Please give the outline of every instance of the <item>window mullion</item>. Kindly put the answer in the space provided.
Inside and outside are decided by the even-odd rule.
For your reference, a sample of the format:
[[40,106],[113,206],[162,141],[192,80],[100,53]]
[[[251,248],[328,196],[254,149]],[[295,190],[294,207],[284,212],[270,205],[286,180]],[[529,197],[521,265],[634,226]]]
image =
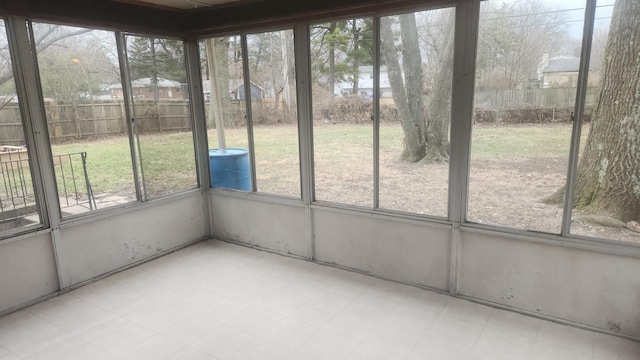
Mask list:
[[587,90],[587,84],[595,18],[596,6],[596,0],[587,0],[585,12],[583,35],[579,69],[576,93],[576,98],[573,122],[569,161],[567,176],[563,202],[564,202],[561,234],[565,235],[569,234],[571,223],[573,204],[573,194],[575,186],[575,180],[579,156],[579,152],[584,110]]
[[127,118],[126,122],[133,168],[134,182],[136,193],[136,197],[138,201],[144,201],[146,198],[145,191],[143,191],[144,185],[144,178],[140,176],[139,147],[135,140],[137,136],[137,131],[134,131],[135,121],[135,111],[133,104],[131,82],[126,50],[126,34],[119,32],[116,35],[116,40],[120,71],[123,96],[123,100],[125,105],[125,114]]
[[244,99],[245,105],[248,140],[248,144],[251,173],[251,181],[252,191],[257,192],[255,155],[255,149],[253,129],[253,122],[251,98],[251,86],[250,71],[248,59],[248,54],[247,35],[243,34],[241,37],[242,62],[244,77]]

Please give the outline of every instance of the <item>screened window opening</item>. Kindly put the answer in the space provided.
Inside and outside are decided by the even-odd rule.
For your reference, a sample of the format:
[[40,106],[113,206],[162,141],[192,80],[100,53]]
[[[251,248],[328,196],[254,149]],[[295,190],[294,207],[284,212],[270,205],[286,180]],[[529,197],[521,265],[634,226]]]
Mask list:
[[300,168],[297,119],[295,69],[293,34],[292,29],[247,35],[247,41],[251,104],[255,158],[256,183],[257,191],[300,198],[301,194],[300,183]]
[[[206,109],[209,146],[209,162],[212,187],[246,191],[252,191],[251,165],[246,111],[244,86],[245,78],[243,63],[243,53],[240,35],[227,37],[210,38],[203,40],[200,44],[201,63],[203,78],[203,89]],[[258,87],[252,87],[252,91],[262,91]]]
[[624,0],[602,0],[597,2],[588,76],[588,89],[595,93],[592,99],[587,98],[583,119],[582,138],[572,196],[573,207],[571,229],[572,234],[638,243],[640,239],[640,128],[638,85],[640,81],[640,60],[637,55],[640,51],[640,9],[634,1]]
[[513,1],[491,0],[481,2],[476,65],[475,110],[472,132],[467,219],[473,222],[560,234],[563,216],[562,191],[566,183],[579,66],[585,3],[562,4],[549,1]]
[[198,187],[196,171],[193,136],[189,103],[189,95],[185,62],[184,43],[180,40],[166,38],[126,35],[131,95],[133,99],[133,129],[139,158],[138,173],[143,192],[144,199],[152,198],[192,189]]
[[34,186],[34,177],[29,162],[29,153],[25,138],[25,133],[17,96],[5,24],[4,20],[0,20],[0,71],[3,75],[0,84],[0,124],[2,128],[0,135],[0,232],[19,231],[29,226],[41,224],[37,197]]
[[380,19],[380,42],[379,97],[380,107],[379,190],[380,208],[446,217],[448,212],[449,132],[451,117],[451,100],[453,60],[454,9],[448,8],[384,17]]
[[121,95],[120,73],[114,32],[42,23],[32,23],[43,95],[59,200],[63,217],[119,205],[137,200],[134,182],[128,131],[123,99]]
[[311,52],[314,150],[315,200],[369,207],[374,206],[373,129],[372,115],[373,105],[372,71],[373,61],[373,18],[359,18],[312,25],[310,29],[310,42]]

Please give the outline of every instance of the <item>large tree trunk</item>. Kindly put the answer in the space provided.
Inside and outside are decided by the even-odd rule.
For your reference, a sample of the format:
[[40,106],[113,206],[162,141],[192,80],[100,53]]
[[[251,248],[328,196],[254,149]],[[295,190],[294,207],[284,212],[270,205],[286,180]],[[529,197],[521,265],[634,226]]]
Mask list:
[[[409,47],[403,50],[403,61],[405,73],[407,80],[407,89],[403,80],[401,68],[398,59],[391,25],[388,18],[382,17],[380,23],[381,51],[384,57],[393,97],[403,128],[405,148],[401,157],[411,162],[420,161],[426,155],[426,146],[424,133],[425,129],[425,124],[422,106],[422,70],[419,50],[417,43],[417,30],[413,14],[401,15],[401,26],[407,26],[402,28],[403,36],[403,48]],[[416,44],[409,44],[413,38]]]
[[353,47],[353,52],[355,56],[353,56],[353,60],[352,69],[354,78],[353,79],[353,95],[359,95],[359,55],[358,57],[360,29],[357,26],[357,21],[355,18],[352,22]]
[[152,87],[153,99],[156,103],[159,101],[158,84],[158,76],[157,61],[155,43],[155,38],[151,37],[149,38],[152,63],[152,70],[151,83]]
[[[328,89],[333,95],[335,91],[335,82],[336,78],[335,69],[335,51],[336,43],[334,37],[334,33],[337,27],[337,22],[332,22],[329,27],[328,32],[330,40],[329,43],[329,53],[328,57],[329,63],[329,76],[327,86],[328,84]],[[333,97],[331,97],[331,98],[333,102]]]
[[449,157],[449,132],[451,116],[451,101],[453,69],[454,27],[452,21],[447,21],[448,24],[445,29],[445,41],[437,59],[437,69],[434,77],[433,94],[429,100],[426,133],[427,153],[426,160],[431,162],[436,161],[447,161]]
[[640,3],[636,0],[617,0],[614,7],[605,56],[600,96],[594,114],[583,154],[578,167],[574,203],[577,209],[615,218],[624,222],[640,219],[640,55]]

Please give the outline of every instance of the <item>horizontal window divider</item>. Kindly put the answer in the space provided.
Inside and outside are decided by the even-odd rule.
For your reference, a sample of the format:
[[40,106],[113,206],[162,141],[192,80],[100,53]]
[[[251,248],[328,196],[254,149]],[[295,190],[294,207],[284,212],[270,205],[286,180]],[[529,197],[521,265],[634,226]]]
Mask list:
[[3,234],[0,240],[0,246],[14,242],[23,240],[28,239],[53,232],[51,228],[43,228],[41,223],[35,230],[29,227],[22,228],[20,232],[16,233],[11,233]]
[[188,198],[201,196],[205,190],[197,188],[199,189],[192,189],[148,200],[143,202],[135,201],[102,209],[95,210],[75,215],[64,217],[61,221],[59,228],[63,229],[103,219],[109,218],[115,215],[125,214],[134,211],[136,211],[150,207],[153,207],[159,204],[167,203]]
[[563,236],[559,234],[555,234],[516,229],[475,223],[463,223],[460,227],[461,232],[469,232],[508,238],[510,240],[514,239],[578,249],[613,255],[633,257],[634,258],[640,258],[640,244],[619,241],[606,239],[572,235]]
[[304,207],[305,205],[303,201],[299,198],[291,197],[283,195],[274,194],[259,192],[247,192],[238,190],[219,188],[212,188],[207,191],[213,195],[227,197],[259,201],[267,203],[272,203]]
[[378,219],[389,220],[397,220],[402,222],[420,225],[425,225],[450,229],[452,228],[453,224],[452,222],[443,218],[436,218],[428,215],[414,214],[390,210],[376,209],[362,207],[328,202],[315,202],[311,204],[311,209],[325,210],[357,215],[368,215]]

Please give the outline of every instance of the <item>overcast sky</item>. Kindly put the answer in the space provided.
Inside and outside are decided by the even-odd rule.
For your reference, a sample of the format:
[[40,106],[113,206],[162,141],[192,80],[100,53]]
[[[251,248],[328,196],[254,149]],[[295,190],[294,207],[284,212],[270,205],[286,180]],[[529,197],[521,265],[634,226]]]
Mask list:
[[[554,0],[541,0],[551,9],[563,10],[566,16],[567,26],[570,35],[575,38],[582,38],[584,15],[584,11],[586,4],[586,0],[564,0],[560,1]],[[595,25],[597,27],[608,27],[615,0],[597,0],[596,20]],[[524,0],[503,0],[503,2],[511,3]]]

